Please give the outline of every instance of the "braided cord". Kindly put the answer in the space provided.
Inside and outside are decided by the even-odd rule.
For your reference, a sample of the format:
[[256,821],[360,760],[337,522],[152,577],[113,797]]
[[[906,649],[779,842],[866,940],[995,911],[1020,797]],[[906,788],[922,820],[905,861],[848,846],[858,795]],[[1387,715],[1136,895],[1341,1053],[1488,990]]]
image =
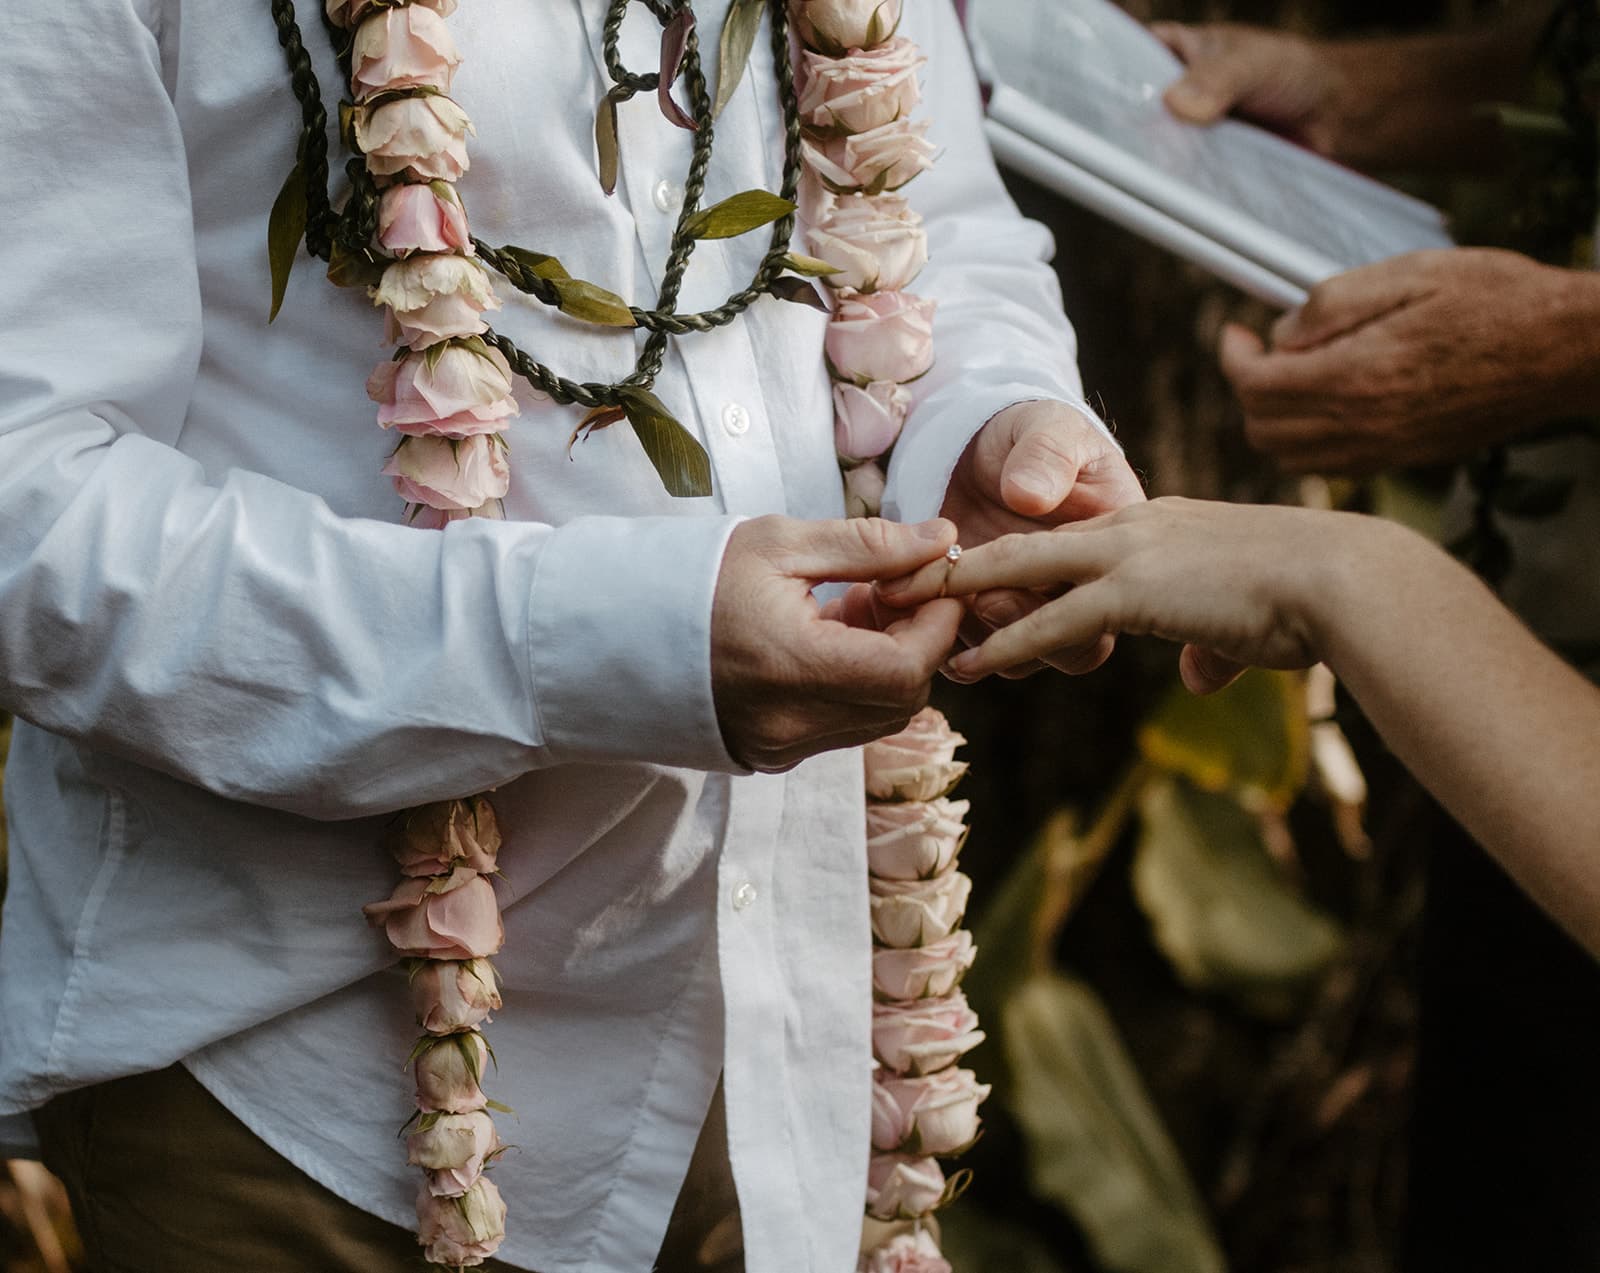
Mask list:
[[[696,32],[690,29],[681,66],[696,132],[683,201],[654,310],[629,306],[636,325],[648,333],[631,374],[613,384],[573,381],[540,363],[503,335],[490,329],[482,338],[504,354],[513,370],[558,402],[592,408],[617,405],[626,389],[649,389],[662,369],[668,337],[715,330],[731,323],[770,290],[784,270],[796,221],[792,212],[774,223],[768,250],[750,283],[713,310],[679,315],[675,306],[697,241],[689,226],[700,205],[713,150],[714,120]],[[352,192],[342,211],[334,212],[328,192],[327,115],[316,74],[301,37],[292,0],[271,0],[272,13],[290,70],[291,86],[303,113],[298,155],[307,180],[307,251],[328,261],[335,245],[350,253],[368,252],[377,232],[379,193],[363,156],[357,151],[345,166]],[[769,0],[770,32],[784,122],[784,161],[780,196],[793,202],[798,192],[801,166],[801,127],[785,0]],[[631,0],[610,0],[603,30],[603,55],[615,102],[658,90],[660,73],[632,73],[620,59],[620,32]],[[474,251],[514,287],[553,307],[559,307],[559,289],[524,265],[511,247],[496,247],[474,237]],[[664,26],[693,0],[643,0]],[[348,75],[350,50],[337,28],[328,26],[343,68]]]

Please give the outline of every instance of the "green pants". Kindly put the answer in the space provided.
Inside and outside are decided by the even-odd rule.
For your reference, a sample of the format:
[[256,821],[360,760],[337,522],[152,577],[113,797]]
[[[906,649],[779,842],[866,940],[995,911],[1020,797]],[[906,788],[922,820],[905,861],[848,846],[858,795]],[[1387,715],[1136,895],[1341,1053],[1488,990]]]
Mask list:
[[[259,1140],[180,1065],[102,1084],[62,1095],[34,1113],[46,1164],[66,1184],[92,1273],[422,1273],[429,1268],[413,1235],[352,1205],[311,1179]],[[725,1115],[719,1088],[657,1262],[660,1273],[739,1273],[743,1268],[737,1205],[727,1164]],[[511,1266],[492,1261],[480,1267],[490,1273],[512,1273]]]

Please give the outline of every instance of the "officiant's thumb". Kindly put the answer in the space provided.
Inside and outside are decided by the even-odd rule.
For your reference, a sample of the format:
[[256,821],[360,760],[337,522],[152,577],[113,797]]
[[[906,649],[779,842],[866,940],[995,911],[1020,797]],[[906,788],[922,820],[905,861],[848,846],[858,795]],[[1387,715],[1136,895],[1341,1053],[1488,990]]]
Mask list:
[[880,518],[856,518],[845,520],[794,523],[805,538],[791,545],[785,564],[792,575],[818,582],[867,582],[898,577],[913,572],[944,554],[956,541],[956,527],[944,518],[908,525]]
[[1201,125],[1215,123],[1238,101],[1246,86],[1243,67],[1238,59],[1207,48],[1205,34],[1198,29],[1177,23],[1153,23],[1150,30],[1187,65],[1185,75],[1166,90],[1163,100],[1171,114],[1186,122]]

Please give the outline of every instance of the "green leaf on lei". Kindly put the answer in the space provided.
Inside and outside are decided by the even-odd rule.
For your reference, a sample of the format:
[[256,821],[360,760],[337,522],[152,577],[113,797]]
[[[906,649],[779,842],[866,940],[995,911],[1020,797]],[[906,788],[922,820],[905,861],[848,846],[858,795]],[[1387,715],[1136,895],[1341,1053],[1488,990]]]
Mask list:
[[636,387],[626,387],[621,393],[623,409],[639,440],[669,494],[679,498],[706,496],[713,492],[709,457],[703,447],[671,413],[652,392]]
[[793,202],[765,190],[753,189],[732,196],[696,213],[685,222],[684,231],[694,239],[720,239],[734,237],[773,222],[794,212],[797,208]]
[[595,129],[599,177],[604,192],[609,196],[613,195],[617,184],[620,160],[618,133],[617,101],[609,92],[601,100],[597,109]]
[[761,0],[733,0],[725,20],[719,43],[719,60],[718,83],[713,115],[719,115],[741,82],[759,26],[764,6]]
[[272,290],[269,323],[275,320],[284,298],[291,271],[306,231],[306,202],[307,182],[303,166],[297,162],[286,179],[274,203],[269,218],[268,245]]
[[562,312],[581,320],[599,325],[618,327],[633,327],[637,325],[628,304],[617,295],[585,280],[566,277],[551,280],[558,297],[558,305]]

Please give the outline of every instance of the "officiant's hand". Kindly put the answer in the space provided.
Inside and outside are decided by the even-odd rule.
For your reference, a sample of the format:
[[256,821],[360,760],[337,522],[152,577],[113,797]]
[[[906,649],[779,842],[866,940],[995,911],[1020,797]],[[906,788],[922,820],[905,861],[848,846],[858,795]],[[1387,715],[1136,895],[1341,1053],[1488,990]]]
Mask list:
[[1600,280],[1588,273],[1548,267],[1515,253],[1479,248],[1411,253],[1337,276],[1315,287],[1305,304],[1277,321],[1268,343],[1236,324],[1223,330],[1221,364],[1244,406],[1246,438],[1291,471],[1353,474],[1454,460],[1556,418],[1593,409],[1600,392]]
[[1174,116],[1191,124],[1208,125],[1236,113],[1326,155],[1338,154],[1348,123],[1348,101],[1352,97],[1349,71],[1331,47],[1299,36],[1245,25],[1223,23],[1192,26],[1160,21],[1149,28],[1186,65],[1185,75],[1167,89],[1163,101]]
[[[975,437],[956,466],[941,512],[957,525],[963,546],[975,546],[1008,534],[1044,529],[1110,512],[1145,500],[1143,489],[1120,449],[1080,411],[1059,402],[1042,400],[1014,405],[996,414]],[[1035,610],[1047,597],[1039,593],[1005,588],[973,597],[961,634],[964,644],[980,644],[992,632]],[[1012,677],[1030,674],[1045,664],[1075,675],[1102,665],[1114,646],[1107,636],[1083,646],[1067,647],[1007,670]]]
[[911,526],[878,519],[807,521],[771,515],[739,524],[730,538],[716,588],[712,614],[711,665],[714,700],[725,743],[733,758],[761,772],[783,772],[815,753],[861,744],[899,731],[927,701],[933,675],[951,651],[964,608],[956,600],[941,600],[900,614],[881,626],[838,617],[837,606],[825,616],[811,592],[817,583],[894,578],[941,558],[956,539],[955,527],[942,519]]

